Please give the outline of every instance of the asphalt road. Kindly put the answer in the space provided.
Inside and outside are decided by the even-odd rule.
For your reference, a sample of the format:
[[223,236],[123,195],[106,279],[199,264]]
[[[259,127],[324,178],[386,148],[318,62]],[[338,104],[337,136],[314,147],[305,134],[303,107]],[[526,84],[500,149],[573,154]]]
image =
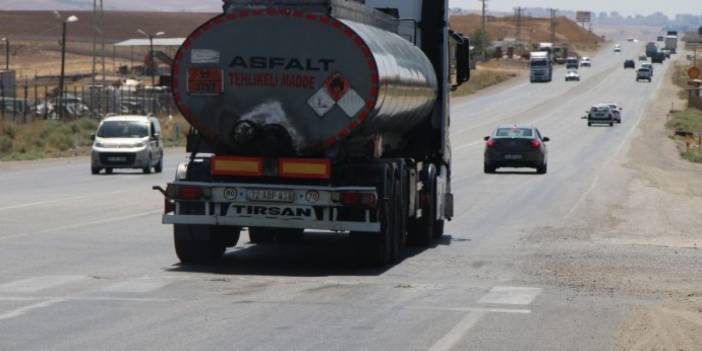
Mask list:
[[[575,287],[544,283],[524,270],[540,252],[538,245],[523,245],[531,232],[577,220],[583,200],[592,189],[608,181],[600,176],[635,133],[646,104],[654,97],[667,65],[657,67],[653,84],[634,82],[634,72],[622,68],[624,58],[634,58],[641,50],[641,43],[625,43],[622,55],[607,49],[593,59],[593,68],[581,69],[582,83],[564,83],[564,69],[558,68],[551,84],[530,84],[525,80],[453,103],[454,189],[457,215],[436,247],[423,251],[407,251],[404,261],[383,271],[360,269],[352,263],[353,255],[345,237],[310,234],[301,244],[260,247],[250,245],[245,234],[236,248],[229,251],[220,267],[193,271],[179,266],[171,245],[171,227],[159,224],[163,198],[150,187],[170,180],[183,154],[169,152],[164,173],[157,175],[123,172],[108,176],[91,176],[86,158],[0,166],[0,350],[570,350],[606,350],[614,348],[617,329],[627,306],[649,302],[625,294],[607,293],[578,294]],[[529,170],[516,170],[488,176],[482,173],[483,138],[497,125],[516,123],[537,125],[544,135],[551,137],[549,173],[541,177]],[[625,108],[622,126],[589,128],[581,118],[590,104],[613,100]]]

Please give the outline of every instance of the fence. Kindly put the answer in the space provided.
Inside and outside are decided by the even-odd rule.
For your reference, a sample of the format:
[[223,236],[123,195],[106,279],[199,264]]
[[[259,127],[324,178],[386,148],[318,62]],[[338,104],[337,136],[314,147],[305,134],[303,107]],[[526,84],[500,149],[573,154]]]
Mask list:
[[[110,113],[145,115],[151,113],[158,115],[170,115],[176,110],[170,90],[164,87],[154,88],[99,86],[70,86],[64,89],[63,98],[58,97],[57,89],[46,85],[31,85],[28,81],[6,89],[0,83],[0,121],[13,121],[17,123],[27,123],[37,118],[54,119],[84,117],[101,118]],[[5,93],[6,90],[14,92],[12,96]]]

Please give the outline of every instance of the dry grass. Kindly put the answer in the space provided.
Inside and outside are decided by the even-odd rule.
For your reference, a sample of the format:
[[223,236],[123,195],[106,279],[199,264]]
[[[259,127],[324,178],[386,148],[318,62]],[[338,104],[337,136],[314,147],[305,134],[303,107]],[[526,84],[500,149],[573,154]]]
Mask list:
[[[583,50],[596,47],[604,40],[602,38],[582,28],[574,22],[564,17],[557,18],[557,42],[568,42],[576,48]],[[519,39],[529,41],[530,43],[547,42],[551,40],[550,31],[550,20],[543,18],[530,18],[524,20],[521,35]],[[513,17],[504,17],[502,18],[492,18],[487,24],[486,29],[491,40],[501,40],[508,37],[516,37],[516,19]],[[467,15],[465,16],[455,16],[450,19],[451,27],[456,31],[469,34],[473,33],[480,29],[480,24],[481,20],[479,15]]]
[[508,69],[492,68],[483,66],[479,66],[477,69],[471,72],[471,78],[469,82],[461,86],[451,94],[455,97],[465,96],[474,94],[481,90],[491,87],[517,77],[520,73],[520,70]]
[[[100,121],[86,118],[60,121],[50,120],[38,120],[25,124],[19,124],[11,122],[0,122],[0,161],[19,160],[34,160],[48,158],[82,156],[89,155],[92,142],[89,136],[95,132]],[[184,146],[188,129],[188,123],[180,116],[174,116],[170,118],[161,118],[162,130],[165,147],[171,147]]]

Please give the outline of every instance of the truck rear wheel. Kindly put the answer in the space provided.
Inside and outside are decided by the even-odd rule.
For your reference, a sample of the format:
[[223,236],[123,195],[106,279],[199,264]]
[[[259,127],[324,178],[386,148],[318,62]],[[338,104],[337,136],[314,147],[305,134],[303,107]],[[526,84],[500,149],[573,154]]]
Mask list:
[[400,186],[398,177],[392,176],[387,181],[384,192],[386,200],[381,201],[380,220],[381,228],[379,233],[352,233],[351,236],[359,255],[365,263],[372,267],[379,268],[385,267],[395,262],[399,258],[400,234],[400,230],[399,225],[400,221],[399,214],[401,211],[399,204],[401,197],[399,193]]
[[240,228],[234,227],[199,225],[174,225],[174,238],[175,250],[178,257],[182,264],[189,264],[208,265],[217,263],[222,257],[227,247],[235,246],[238,241],[240,234]]
[[424,181],[424,188],[421,192],[420,197],[422,212],[422,217],[418,219],[412,219],[408,229],[408,241],[410,245],[418,247],[427,247],[431,246],[435,237],[434,233],[435,225],[435,220],[437,216],[436,201],[436,169],[432,164],[428,168],[422,171],[421,177]]
[[275,229],[271,228],[266,228],[256,227],[254,228],[249,228],[249,234],[250,242],[256,244],[265,244],[272,243],[275,239]]

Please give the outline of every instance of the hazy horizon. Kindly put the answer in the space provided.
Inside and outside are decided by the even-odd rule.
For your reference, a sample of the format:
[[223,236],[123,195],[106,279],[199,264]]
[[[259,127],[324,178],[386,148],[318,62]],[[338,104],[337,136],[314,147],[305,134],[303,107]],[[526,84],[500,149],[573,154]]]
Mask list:
[[[625,16],[632,15],[649,15],[657,12],[661,12],[671,17],[677,14],[689,14],[702,15],[702,8],[699,4],[701,0],[669,0],[665,2],[665,7],[663,8],[660,2],[648,0],[638,1],[626,0],[614,2],[610,0],[589,0],[585,6],[581,0],[523,0],[519,1],[497,0],[487,0],[488,10],[504,12],[512,12],[514,7],[535,7],[552,8],[575,11],[591,11],[596,13],[616,11]],[[450,0],[451,6],[463,8],[471,10],[477,10],[481,8],[481,3],[477,0]]]
[[[515,6],[552,8],[576,11],[580,10],[591,11],[598,13],[604,11],[609,12],[616,11],[623,15],[649,15],[655,12],[661,12],[673,18],[676,14],[689,14],[702,15],[702,9],[698,4],[700,0],[672,0],[666,1],[665,6],[661,7],[660,3],[649,0],[638,1],[628,0],[614,2],[610,0],[591,0],[583,7],[582,0],[522,0],[518,1],[498,0],[488,0],[488,9],[492,11],[507,12],[512,12]],[[221,0],[171,0],[167,4],[148,2],[137,0],[104,0],[106,10],[163,11],[216,12],[221,10]],[[0,0],[2,4],[2,10],[86,10],[91,8],[93,0]],[[456,8],[463,8],[469,10],[479,10],[481,5],[478,0],[450,0],[450,6]]]

